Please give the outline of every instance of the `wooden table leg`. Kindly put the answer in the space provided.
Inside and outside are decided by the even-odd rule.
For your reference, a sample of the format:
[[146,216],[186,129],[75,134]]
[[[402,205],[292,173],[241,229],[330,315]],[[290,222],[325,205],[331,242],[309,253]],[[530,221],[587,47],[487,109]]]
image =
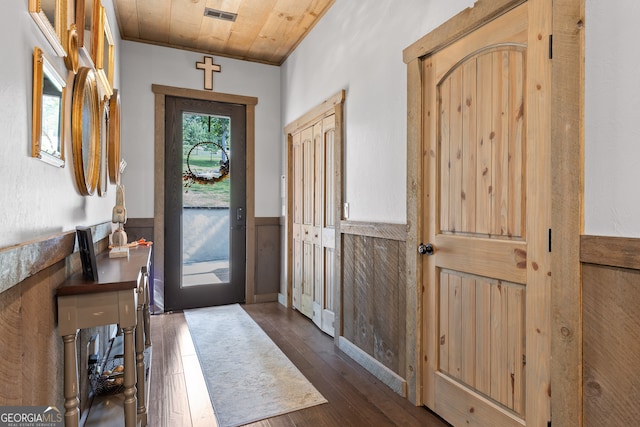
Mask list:
[[134,333],[135,325],[133,326],[123,328],[124,352],[124,403],[125,427],[136,427],[137,422],[136,393],[135,383],[136,379],[135,360]]
[[65,423],[65,427],[78,427],[79,421],[79,412],[78,408],[79,404],[78,391],[78,377],[77,366],[76,343],[77,331],[73,334],[63,336],[64,358],[64,383],[65,413],[64,417]]
[[150,332],[150,313],[149,309],[150,301],[149,278],[149,274],[145,272],[144,302],[143,309],[144,322],[144,326],[145,346],[150,347],[151,345]]
[[141,421],[141,426],[144,427],[147,423],[146,418],[145,379],[145,372],[144,353],[145,345],[144,341],[143,312],[144,308],[142,304],[138,304],[137,309],[137,326],[135,330],[136,362],[136,372],[137,380],[136,384],[137,390],[137,414]]

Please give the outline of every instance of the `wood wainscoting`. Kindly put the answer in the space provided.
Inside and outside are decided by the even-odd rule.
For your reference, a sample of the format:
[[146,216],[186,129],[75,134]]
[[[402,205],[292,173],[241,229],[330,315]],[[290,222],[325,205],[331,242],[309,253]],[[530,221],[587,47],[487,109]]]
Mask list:
[[[281,226],[279,217],[255,217],[255,234],[254,238],[255,244],[255,271],[254,302],[269,302],[278,300],[278,296],[280,276],[280,265],[279,261],[281,250],[280,232]],[[154,241],[154,218],[129,218],[125,227],[129,241],[144,239]],[[164,312],[164,283],[160,278],[152,281],[152,312],[158,314]],[[151,277],[155,277],[152,264]]]
[[280,283],[281,227],[279,217],[256,217],[255,222],[255,271],[254,302],[259,303],[277,301]]
[[583,280],[582,300],[583,334],[583,427],[637,425],[640,414],[640,388],[638,381],[640,372],[640,239],[594,236],[581,236],[581,256]]
[[388,224],[342,221],[340,225],[342,248],[342,332],[338,341],[339,347],[398,393],[406,397],[406,280],[405,254],[406,250],[406,224]]
[[[2,355],[0,362],[0,406],[54,406],[63,411],[63,342],[57,332],[56,289],[71,275],[80,270],[81,264],[77,249],[75,231],[67,231],[43,238],[0,249],[1,280],[3,286],[0,295],[0,336],[2,340]],[[104,355],[108,345],[110,330],[109,326],[80,330],[76,351],[80,362],[79,367],[81,414],[85,415],[88,403],[87,344],[91,336],[100,335],[100,354]],[[111,226],[110,222],[97,225],[91,229],[97,254],[106,249]]]

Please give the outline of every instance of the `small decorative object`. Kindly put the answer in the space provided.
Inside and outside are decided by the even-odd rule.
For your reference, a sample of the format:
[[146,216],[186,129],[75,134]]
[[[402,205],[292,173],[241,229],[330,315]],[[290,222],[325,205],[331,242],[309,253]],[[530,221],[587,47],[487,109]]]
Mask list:
[[213,90],[213,72],[221,72],[221,66],[213,63],[213,57],[208,56],[204,56],[204,62],[196,62],[196,68],[204,71],[204,89],[209,90]]
[[78,244],[79,252],[82,264],[83,276],[89,280],[98,281],[98,273],[94,248],[91,229],[90,227],[82,226],[76,226],[76,233]]
[[129,248],[127,244],[127,235],[122,226],[126,223],[127,218],[124,195],[124,186],[120,184],[116,188],[116,203],[112,212],[112,222],[118,224],[118,228],[112,233],[112,248],[110,252],[110,257],[127,257],[129,254]]

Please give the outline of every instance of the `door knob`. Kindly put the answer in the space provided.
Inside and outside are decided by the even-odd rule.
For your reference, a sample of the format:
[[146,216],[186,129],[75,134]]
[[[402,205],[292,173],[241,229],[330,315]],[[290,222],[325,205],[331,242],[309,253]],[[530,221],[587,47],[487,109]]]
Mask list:
[[434,246],[430,243],[425,244],[421,243],[418,247],[418,251],[421,255],[425,255],[425,254],[429,256],[434,254],[435,250]]

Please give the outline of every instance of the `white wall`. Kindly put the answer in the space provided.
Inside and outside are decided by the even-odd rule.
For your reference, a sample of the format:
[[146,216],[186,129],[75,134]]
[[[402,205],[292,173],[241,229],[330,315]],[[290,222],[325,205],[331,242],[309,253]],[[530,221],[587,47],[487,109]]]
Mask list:
[[640,3],[634,0],[622,0],[605,2],[597,0],[586,0],[585,111],[585,234],[633,237],[640,237],[640,72],[640,58],[637,53],[640,28],[637,21],[640,16]]
[[[154,95],[151,89],[152,84],[203,90],[204,78],[203,71],[196,69],[195,64],[203,60],[203,54],[152,45],[123,41],[121,50],[124,75],[122,89],[122,156],[128,164],[121,179],[126,188],[128,216],[142,218],[154,216]],[[281,167],[280,144],[283,137],[280,113],[280,72],[278,67],[215,56],[214,63],[221,65],[222,72],[214,73],[213,82],[215,92],[257,97],[255,148],[255,216],[279,216],[279,196],[280,186],[279,179]]]
[[283,127],[343,88],[347,90],[345,109],[345,201],[350,203],[350,220],[402,223],[406,221],[406,120],[407,71],[402,59],[402,50],[463,9],[473,5],[474,0],[451,0],[447,1],[425,0],[368,0],[358,1],[338,0],[284,64],[282,68]]
[[[0,67],[0,248],[58,232],[74,229],[76,225],[91,225],[110,220],[115,197],[114,187],[110,185],[106,198],[96,196],[84,197],[77,192],[71,166],[72,162],[70,131],[70,114],[67,115],[65,150],[67,167],[60,169],[31,157],[32,60],[34,46],[39,46],[61,75],[67,78],[68,95],[70,95],[74,75],[67,72],[63,59],[56,56],[53,50],[28,12],[27,0],[3,2],[3,10],[0,16],[0,27],[2,60]],[[121,43],[111,0],[102,0],[108,12],[115,38],[116,48]],[[116,57],[115,82],[120,81],[119,62]],[[70,113],[70,96],[67,100],[68,113]]]

